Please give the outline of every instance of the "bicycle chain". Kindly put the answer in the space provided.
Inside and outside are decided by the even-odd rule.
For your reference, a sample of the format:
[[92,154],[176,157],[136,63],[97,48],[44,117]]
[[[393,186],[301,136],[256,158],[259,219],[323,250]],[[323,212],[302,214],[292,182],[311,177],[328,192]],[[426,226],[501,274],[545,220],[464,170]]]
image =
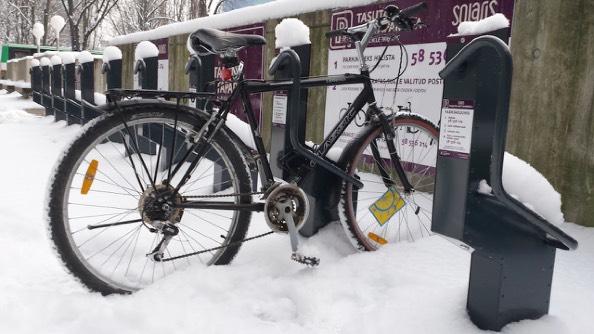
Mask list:
[[261,191],[259,191],[261,192],[241,193],[224,194],[218,195],[213,194],[209,195],[199,195],[183,196],[183,198],[211,198],[232,197],[242,196],[261,195],[266,193]]
[[233,246],[244,243],[244,242],[249,241],[269,235],[274,233],[273,231],[269,231],[255,236],[232,242],[226,245],[219,246],[208,249],[181,255],[162,259],[157,262],[166,262],[201,254]]
[[[197,255],[217,250],[222,249],[236,245],[272,234],[274,231],[270,231],[255,236],[232,242],[226,245],[219,246],[190,253],[172,257],[160,259],[158,262],[166,262]],[[253,192],[249,193],[237,193],[217,195],[204,195],[184,196],[184,198],[213,198],[242,196],[253,195],[258,195],[266,193],[264,192]]]

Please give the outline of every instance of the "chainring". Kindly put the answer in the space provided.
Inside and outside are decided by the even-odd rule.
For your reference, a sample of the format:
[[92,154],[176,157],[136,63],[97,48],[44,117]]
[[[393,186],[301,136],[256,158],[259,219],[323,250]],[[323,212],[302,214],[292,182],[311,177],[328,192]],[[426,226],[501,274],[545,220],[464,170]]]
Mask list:
[[281,202],[290,201],[292,204],[292,211],[291,213],[297,230],[302,228],[309,214],[309,201],[304,191],[298,186],[291,184],[282,184],[278,186],[267,196],[264,208],[264,213],[266,221],[272,231],[283,233],[288,233],[288,227],[283,217],[284,215],[277,209],[277,203]]

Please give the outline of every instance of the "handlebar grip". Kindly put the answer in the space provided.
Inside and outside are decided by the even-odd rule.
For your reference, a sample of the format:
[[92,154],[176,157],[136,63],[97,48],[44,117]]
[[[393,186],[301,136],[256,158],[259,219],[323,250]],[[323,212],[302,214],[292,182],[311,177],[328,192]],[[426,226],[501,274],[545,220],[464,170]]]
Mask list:
[[339,29],[337,30],[332,30],[325,33],[325,36],[329,38],[331,37],[342,36],[347,35],[347,29]]
[[421,12],[427,9],[428,7],[426,3],[427,2],[422,2],[415,5],[413,5],[400,11],[399,16],[408,18],[416,15],[416,14]]

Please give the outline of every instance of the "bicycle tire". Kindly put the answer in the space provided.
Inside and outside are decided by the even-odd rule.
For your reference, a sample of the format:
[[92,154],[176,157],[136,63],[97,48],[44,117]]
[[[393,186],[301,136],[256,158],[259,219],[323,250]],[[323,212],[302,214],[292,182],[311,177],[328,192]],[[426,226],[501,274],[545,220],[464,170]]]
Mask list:
[[[351,183],[343,182],[341,190],[338,212],[343,227],[353,246],[362,251],[375,251],[383,245],[407,239],[413,241],[420,237],[431,235],[430,229],[432,205],[432,197],[437,149],[438,128],[424,118],[411,114],[394,117],[392,125],[395,129],[395,144],[407,176],[415,188],[414,193],[406,194],[392,166],[386,148],[381,155],[383,166],[393,182],[394,188],[390,189],[384,182],[379,172],[379,163],[372,157],[370,146],[373,140],[384,139],[381,125],[363,133],[346,164],[347,173],[360,179],[364,184],[363,188],[356,190]],[[428,146],[423,152],[419,149],[423,144]],[[417,226],[411,226],[414,222]]]
[[[171,131],[171,125],[177,123],[180,133],[187,139],[198,131],[208,118],[204,112],[163,102],[123,103],[120,111],[103,115],[86,126],[80,136],[73,141],[57,164],[49,187],[47,215],[50,236],[59,257],[70,273],[91,290],[105,294],[134,292],[169,274],[196,262],[200,262],[206,265],[220,265],[230,263],[240,249],[240,243],[207,254],[209,258],[197,256],[159,264],[146,256],[160,239],[159,233],[152,232],[147,226],[140,208],[146,202],[149,192],[151,170],[162,178],[168,171],[168,166],[160,167],[167,155],[158,149],[161,160],[157,158],[158,143],[149,144],[143,152],[139,144],[145,133],[138,137],[138,131],[150,131],[151,127],[162,125],[161,139],[165,138],[166,128],[172,135],[178,131]],[[180,232],[169,244],[166,255],[172,256],[208,248],[217,244],[224,245],[243,240],[249,227],[251,212],[243,210],[227,211],[176,209],[173,215]],[[251,181],[246,160],[237,148],[241,146],[224,126],[214,137],[209,151],[214,158],[201,160],[193,175],[210,173],[209,168],[228,174],[228,178],[217,188],[221,192],[233,193],[236,203],[251,203]],[[215,181],[209,186],[210,176],[206,174],[190,180],[180,191],[193,195],[215,190]],[[80,175],[90,168],[89,160],[95,156],[98,161],[98,169],[90,192],[94,197],[77,193],[78,186],[88,175]],[[138,165],[143,154],[150,171],[143,175],[146,188],[144,193],[140,192],[141,182],[134,181],[133,163],[128,163],[136,157]],[[134,224],[125,224],[89,230],[90,220],[102,221],[106,217],[112,217],[103,224],[132,220],[135,216],[144,221]],[[115,208],[133,207],[137,199],[138,206],[122,217]],[[96,255],[83,248],[98,249],[106,244],[105,254]],[[83,211],[73,199],[102,204],[85,204]],[[129,230],[131,225],[135,230],[122,241],[115,241]],[[175,147],[178,155],[186,143],[176,147],[172,138],[170,146]],[[145,277],[145,268],[152,265],[152,277]],[[110,206],[112,211],[104,214],[99,211]],[[167,151],[167,141],[161,140],[160,145]],[[137,149],[143,153],[133,152],[126,154],[126,150]],[[122,120],[126,121],[131,132],[127,132]],[[210,236],[220,232],[221,240]],[[159,189],[166,189],[166,185],[154,184]],[[108,256],[107,252],[118,246],[114,253]],[[84,240],[75,234],[87,235]],[[174,149],[170,149],[169,157],[173,156]],[[199,234],[212,238],[212,242]],[[215,161],[215,153],[221,158]],[[107,271],[106,265],[114,266]],[[100,267],[98,261],[105,261]]]

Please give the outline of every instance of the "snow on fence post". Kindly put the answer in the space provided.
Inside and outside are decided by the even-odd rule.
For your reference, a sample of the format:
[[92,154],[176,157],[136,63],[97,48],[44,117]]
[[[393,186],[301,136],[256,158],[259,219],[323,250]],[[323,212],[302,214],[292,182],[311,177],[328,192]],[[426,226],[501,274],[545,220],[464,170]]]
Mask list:
[[76,59],[76,53],[68,52],[62,52],[58,54],[61,57],[63,66],[63,74],[65,107],[66,115],[67,113],[68,124],[83,124],[82,115],[81,104],[76,98],[75,86],[76,78],[76,69],[75,65]]
[[122,54],[121,50],[117,47],[113,46],[109,46],[104,49],[103,54],[103,64],[102,71],[105,76],[107,88],[108,90],[122,88]]
[[50,81],[51,74],[50,72],[51,62],[48,57],[43,57],[40,61],[42,76],[42,105],[44,106],[46,111],[46,115],[53,115],[52,96],[51,98]]
[[64,105],[64,100],[62,94],[62,83],[63,79],[62,70],[62,60],[58,55],[53,55],[50,59],[52,64],[51,73],[51,90],[53,102],[52,105],[56,121],[62,120],[67,121],[67,116]]
[[156,45],[148,41],[142,41],[136,46],[135,53],[135,62],[134,73],[138,75],[138,85],[143,89],[157,90],[158,84],[158,59],[159,51]]
[[31,78],[31,85],[33,93],[33,101],[41,106],[42,102],[41,96],[42,86],[41,69],[39,60],[35,59],[32,59],[31,62],[30,74]]

